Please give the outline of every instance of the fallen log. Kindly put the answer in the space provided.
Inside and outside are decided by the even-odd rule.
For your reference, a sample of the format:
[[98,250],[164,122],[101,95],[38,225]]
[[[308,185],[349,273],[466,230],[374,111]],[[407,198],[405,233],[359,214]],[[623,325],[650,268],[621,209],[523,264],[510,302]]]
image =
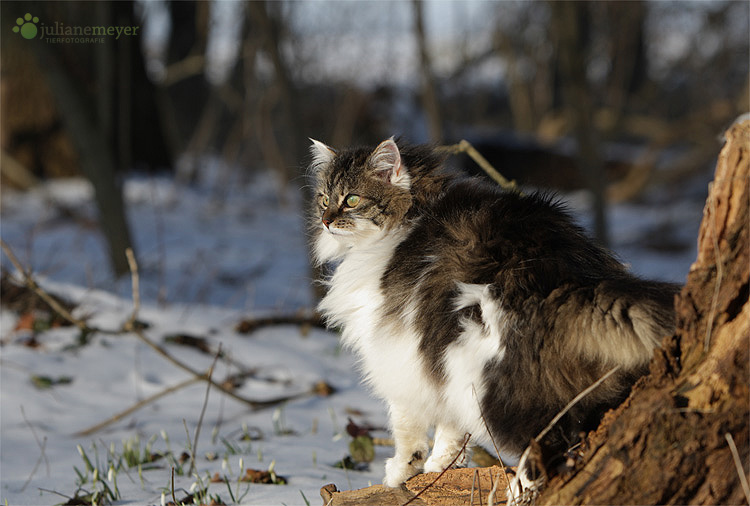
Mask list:
[[411,478],[399,488],[389,488],[378,485],[351,491],[339,491],[333,483],[325,486],[320,490],[324,506],[401,506],[407,504],[418,506],[464,506],[488,505],[491,493],[496,503],[505,500],[508,478],[505,469],[498,466],[483,468],[469,468],[449,470],[443,473],[424,473]]

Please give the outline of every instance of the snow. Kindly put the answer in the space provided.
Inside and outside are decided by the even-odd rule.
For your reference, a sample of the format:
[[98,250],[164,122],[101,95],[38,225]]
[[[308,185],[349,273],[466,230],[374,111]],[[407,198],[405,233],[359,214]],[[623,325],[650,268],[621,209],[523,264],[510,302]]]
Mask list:
[[[210,389],[197,447],[196,476],[175,476],[175,494],[180,500],[197,481],[205,482],[216,473],[229,478],[236,498],[240,467],[274,471],[288,480],[288,485],[250,484],[240,504],[318,504],[320,487],[333,481],[342,489],[363,487],[381,481],[383,462],[393,449],[376,447],[376,458],[367,471],[342,470],[332,466],[348,453],[347,418],[376,427],[386,427],[386,406],[371,397],[360,381],[354,358],[340,347],[336,333],[287,325],[262,328],[247,336],[233,330],[243,318],[292,313],[314,306],[302,208],[299,189],[282,187],[272,174],[259,173],[249,183],[205,181],[190,187],[165,176],[130,176],[125,182],[125,197],[139,264],[141,304],[138,320],[149,324],[143,333],[198,371],[207,370],[215,357],[197,349],[164,342],[164,336],[180,334],[206,338],[213,350],[220,348],[235,363],[220,359],[212,376],[218,381],[241,368],[256,372],[236,393],[258,401],[305,392],[322,380],[336,389],[331,396],[308,395],[259,411]],[[86,469],[77,445],[106,472],[108,457],[123,454],[123,444],[151,442],[153,452],[182,453],[193,442],[207,389],[202,381],[178,390],[85,438],[75,434],[162,390],[189,379],[189,374],[171,364],[132,334],[95,334],[86,345],[78,345],[80,331],[72,327],[58,327],[36,334],[40,347],[25,346],[30,331],[14,330],[18,316],[3,308],[0,317],[0,501],[11,505],[62,503],[77,492],[77,470]],[[131,278],[113,279],[108,270],[105,245],[95,226],[91,189],[86,181],[77,179],[47,183],[27,193],[2,192],[2,237],[24,264],[31,265],[43,287],[78,304],[76,316],[88,315],[90,324],[103,329],[119,329],[132,313]],[[614,248],[636,272],[674,281],[683,280],[693,259],[702,202],[678,200],[674,203],[617,205],[610,212]],[[139,476],[137,468],[122,468],[114,477],[121,497],[115,504],[159,504],[171,500],[171,465],[163,458]],[[645,236],[666,231],[687,249],[657,252],[640,246]],[[44,390],[32,385],[34,375],[71,381]],[[234,503],[225,483],[210,483],[208,490],[229,504]],[[580,194],[570,196],[572,208],[585,220],[586,198]],[[240,439],[247,432],[261,437],[250,442]],[[94,491],[90,476],[83,489]],[[3,268],[13,270],[3,255]]]

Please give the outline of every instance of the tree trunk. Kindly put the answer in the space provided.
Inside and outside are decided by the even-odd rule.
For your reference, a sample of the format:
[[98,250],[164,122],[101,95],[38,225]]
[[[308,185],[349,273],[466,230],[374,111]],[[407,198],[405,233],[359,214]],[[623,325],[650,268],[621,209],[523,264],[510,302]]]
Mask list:
[[414,15],[415,30],[415,34],[419,51],[419,67],[422,81],[421,96],[421,100],[428,123],[428,131],[432,142],[438,143],[442,142],[444,137],[442,115],[436,87],[436,81],[432,69],[432,65],[427,42],[427,37],[424,24],[424,4],[419,0],[413,0],[412,3]]
[[591,434],[582,447],[583,459],[572,473],[554,478],[537,502],[544,504],[747,504],[750,499],[742,484],[747,475],[750,439],[748,427],[750,388],[750,304],[748,300],[748,281],[750,277],[750,239],[749,235],[750,199],[749,171],[750,159],[750,120],[734,125],[727,133],[727,142],[720,154],[699,234],[698,257],[689,272],[686,285],[676,299],[677,330],[674,336],[666,338],[652,361],[650,374],[638,383],[628,401],[607,416],[597,431]]
[[87,179],[92,183],[100,226],[108,245],[111,265],[116,276],[128,273],[129,268],[125,253],[132,243],[125,213],[121,186],[116,173],[116,163],[109,144],[104,136],[97,119],[90,117],[87,98],[80,85],[70,75],[54,53],[43,44],[35,44],[34,50],[47,78],[61,113],[62,122],[77,149],[81,159],[81,170]]
[[592,99],[592,90],[587,77],[586,62],[589,46],[588,37],[590,6],[587,2],[556,1],[551,3],[551,14],[556,21],[552,26],[557,30],[556,37],[559,48],[560,72],[565,105],[574,127],[579,168],[593,197],[594,236],[603,246],[608,244],[608,232],[606,216],[606,179],[594,119],[594,105]]

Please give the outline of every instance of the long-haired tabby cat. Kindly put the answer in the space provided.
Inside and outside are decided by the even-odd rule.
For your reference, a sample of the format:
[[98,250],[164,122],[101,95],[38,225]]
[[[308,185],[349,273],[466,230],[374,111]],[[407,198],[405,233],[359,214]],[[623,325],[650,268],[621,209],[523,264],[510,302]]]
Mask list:
[[[641,280],[630,274],[611,254],[588,239],[557,201],[539,194],[523,195],[474,179],[448,174],[443,168],[443,157],[430,147],[410,145],[390,139],[373,148],[336,150],[313,140],[310,172],[316,195],[311,214],[314,257],[317,264],[332,263],[335,268],[326,282],[328,290],[319,307],[330,325],[341,328],[343,342],[357,352],[368,386],[388,403],[396,454],[386,462],[384,485],[395,487],[416,473],[441,471],[449,465],[465,465],[466,452],[456,461],[468,433],[477,444],[495,444],[504,454],[520,456],[530,442],[570,400],[617,365],[618,371],[572,407],[543,439],[548,454],[561,453],[585,431],[594,428],[605,410],[622,402],[636,378],[642,375],[660,339],[674,330],[673,285]],[[435,428],[432,452],[428,446],[428,431]]]

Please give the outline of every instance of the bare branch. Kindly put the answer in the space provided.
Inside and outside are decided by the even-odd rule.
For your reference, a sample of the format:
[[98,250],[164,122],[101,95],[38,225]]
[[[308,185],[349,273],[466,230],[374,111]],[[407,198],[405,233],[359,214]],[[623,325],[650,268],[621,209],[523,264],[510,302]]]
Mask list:
[[539,443],[543,438],[566,413],[576,404],[587,395],[603,383],[607,379],[620,369],[619,365],[611,369],[591,385],[574,397],[550,422],[534,439]]
[[35,440],[40,450],[40,455],[32,471],[20,490],[22,492],[27,488],[42,461],[46,463],[47,475],[49,478],[50,472],[49,462],[45,452],[47,439],[46,435],[41,443],[34,428],[27,418],[23,406],[20,407],[20,408],[23,419],[26,424],[30,429]]
[[133,310],[130,319],[125,324],[123,328],[127,329],[132,328],[137,318],[140,308],[139,279],[138,267],[132,248],[127,248],[125,251],[131,275],[132,296],[133,302]]
[[441,479],[446,472],[453,466],[461,455],[466,452],[466,447],[471,437],[471,433],[466,433],[463,444],[461,448],[457,453],[449,465],[430,483],[401,506],[407,506],[414,501]]
[[73,437],[88,437],[108,426],[121,420],[132,413],[157,400],[167,395],[202,380],[200,378],[192,377],[177,384],[162,390],[136,403],[128,408],[97,424],[73,434]]
[[495,181],[504,189],[508,190],[519,191],[515,181],[509,181],[498,171],[475,149],[471,143],[466,140],[461,140],[458,144],[443,146],[442,150],[452,154],[465,153],[491,177]]
[[65,319],[78,327],[82,330],[90,329],[84,321],[76,318],[56,300],[40,287],[28,271],[24,268],[7,243],[0,239],[0,246],[6,254],[11,262],[21,275],[26,286],[35,293],[42,299],[56,312]]
[[742,463],[740,456],[733,438],[730,433],[725,433],[725,439],[726,439],[733,457],[734,462],[742,487],[746,500],[750,505],[750,488]]
[[215,366],[221,354],[221,344],[220,344],[213,361],[209,369],[206,374],[207,384],[205,396],[195,433],[194,442],[192,448],[192,456],[190,469],[187,475],[192,475],[195,468],[195,464],[197,453],[197,445],[203,420],[207,407],[211,384],[211,380]]
[[[147,337],[141,328],[133,324],[132,318],[127,321],[120,330],[109,330],[89,326],[82,320],[76,318],[38,285],[31,274],[22,265],[9,246],[0,239],[0,245],[13,264],[23,277],[23,282],[61,316],[75,325],[85,332],[90,333],[118,334],[131,333],[175,366],[191,374],[195,380],[205,380],[225,394],[240,402],[244,403],[254,410],[264,409],[281,403],[315,394],[315,389],[311,388],[303,392],[262,401],[252,400],[239,395],[227,387],[215,381],[206,373],[199,372],[185,363],[175,358],[164,348]],[[137,273],[137,264],[134,257],[129,260],[132,274]],[[134,296],[134,305],[139,303],[138,298]],[[137,288],[138,284],[135,280],[132,285]],[[133,316],[137,314],[137,308],[134,308]]]

